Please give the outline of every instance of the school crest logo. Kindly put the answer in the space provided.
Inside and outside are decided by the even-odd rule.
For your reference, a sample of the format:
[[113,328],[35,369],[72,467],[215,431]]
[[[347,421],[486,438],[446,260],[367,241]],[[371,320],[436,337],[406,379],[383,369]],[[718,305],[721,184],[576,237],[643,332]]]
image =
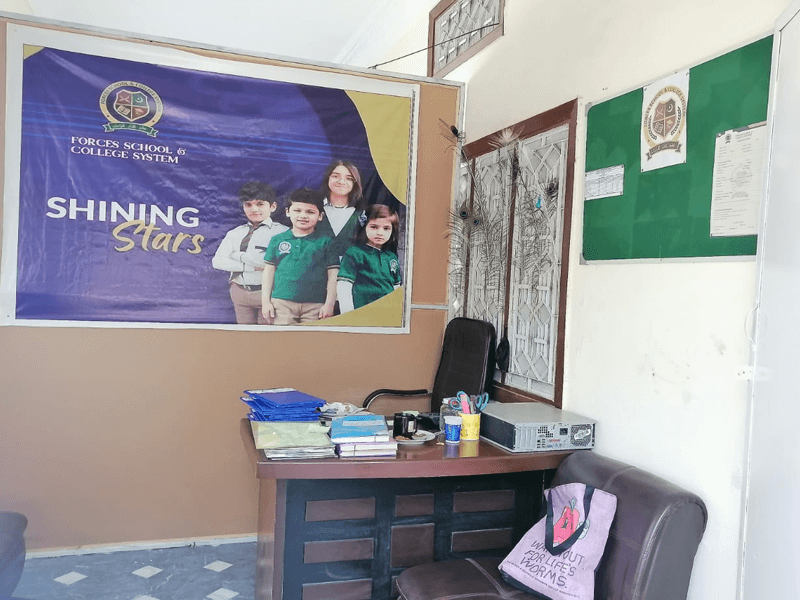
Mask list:
[[115,111],[129,121],[134,122],[146,116],[150,109],[147,96],[143,92],[139,91],[132,92],[124,89],[117,91],[114,106]]
[[291,243],[287,241],[281,241],[278,247],[278,251],[281,255],[290,253],[291,247]]
[[152,127],[161,119],[163,112],[163,103],[158,94],[151,88],[141,83],[130,81],[118,81],[105,88],[100,97],[99,103],[101,111],[109,122],[104,125],[104,132],[112,132],[118,130],[129,130],[142,132],[151,137],[156,137],[158,131]]
[[644,136],[649,148],[646,154],[648,160],[653,157],[656,153],[668,150],[680,152],[681,148],[680,139],[681,133],[685,125],[685,119],[687,104],[685,96],[681,89],[673,85],[668,85],[659,91],[652,99],[643,116],[643,124]]
[[396,273],[398,269],[399,265],[398,260],[394,259],[392,259],[389,264],[389,267],[392,274]]

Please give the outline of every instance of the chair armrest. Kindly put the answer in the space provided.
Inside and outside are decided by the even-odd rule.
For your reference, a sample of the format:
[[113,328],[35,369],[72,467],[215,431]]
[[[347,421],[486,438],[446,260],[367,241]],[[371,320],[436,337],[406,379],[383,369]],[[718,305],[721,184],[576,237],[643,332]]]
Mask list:
[[[390,401],[389,409],[385,408],[378,414],[393,414],[402,410],[419,410],[422,412],[426,412],[430,410],[430,397],[431,393],[426,389],[406,390],[384,389],[380,389],[374,391],[367,396],[363,402],[363,408],[370,410],[373,403],[380,401]],[[407,402],[402,399],[410,398],[419,399],[420,401]],[[391,402],[391,397],[394,397],[395,402]]]

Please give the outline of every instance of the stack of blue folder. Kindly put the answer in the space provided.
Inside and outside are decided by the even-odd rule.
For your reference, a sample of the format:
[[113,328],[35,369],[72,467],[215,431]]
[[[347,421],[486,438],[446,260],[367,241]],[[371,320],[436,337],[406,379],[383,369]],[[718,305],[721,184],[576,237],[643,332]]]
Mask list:
[[318,398],[291,388],[275,388],[277,389],[253,390],[247,390],[241,400],[250,407],[249,419],[253,421],[314,421],[318,419],[320,414],[316,409],[326,404],[324,400]]

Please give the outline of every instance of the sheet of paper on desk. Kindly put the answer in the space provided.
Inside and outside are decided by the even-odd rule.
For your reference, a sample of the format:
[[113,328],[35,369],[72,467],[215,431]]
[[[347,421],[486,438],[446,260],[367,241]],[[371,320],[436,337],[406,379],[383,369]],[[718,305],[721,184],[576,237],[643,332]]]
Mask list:
[[333,445],[327,433],[327,429],[317,423],[295,422],[251,421],[254,441],[257,449],[266,449],[296,447],[326,447]]

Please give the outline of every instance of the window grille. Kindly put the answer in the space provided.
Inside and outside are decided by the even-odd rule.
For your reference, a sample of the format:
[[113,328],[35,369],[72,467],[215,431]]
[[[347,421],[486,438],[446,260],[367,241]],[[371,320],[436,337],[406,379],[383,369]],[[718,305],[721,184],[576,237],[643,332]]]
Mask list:
[[429,41],[429,65],[428,72],[429,76],[443,76],[503,34],[503,23],[504,0],[443,0],[430,12]]
[[528,395],[560,404],[559,360],[563,360],[563,347],[559,356],[558,337],[563,328],[565,298],[561,298],[566,281],[565,231],[571,211],[570,149],[570,130],[574,123],[563,123],[526,137],[516,134],[513,128],[480,141],[484,151],[467,160],[472,143],[467,148],[460,169],[458,191],[451,217],[451,244],[449,317],[464,316],[489,321],[495,326],[499,338],[507,337],[510,350],[508,370],[494,374],[497,383]]

